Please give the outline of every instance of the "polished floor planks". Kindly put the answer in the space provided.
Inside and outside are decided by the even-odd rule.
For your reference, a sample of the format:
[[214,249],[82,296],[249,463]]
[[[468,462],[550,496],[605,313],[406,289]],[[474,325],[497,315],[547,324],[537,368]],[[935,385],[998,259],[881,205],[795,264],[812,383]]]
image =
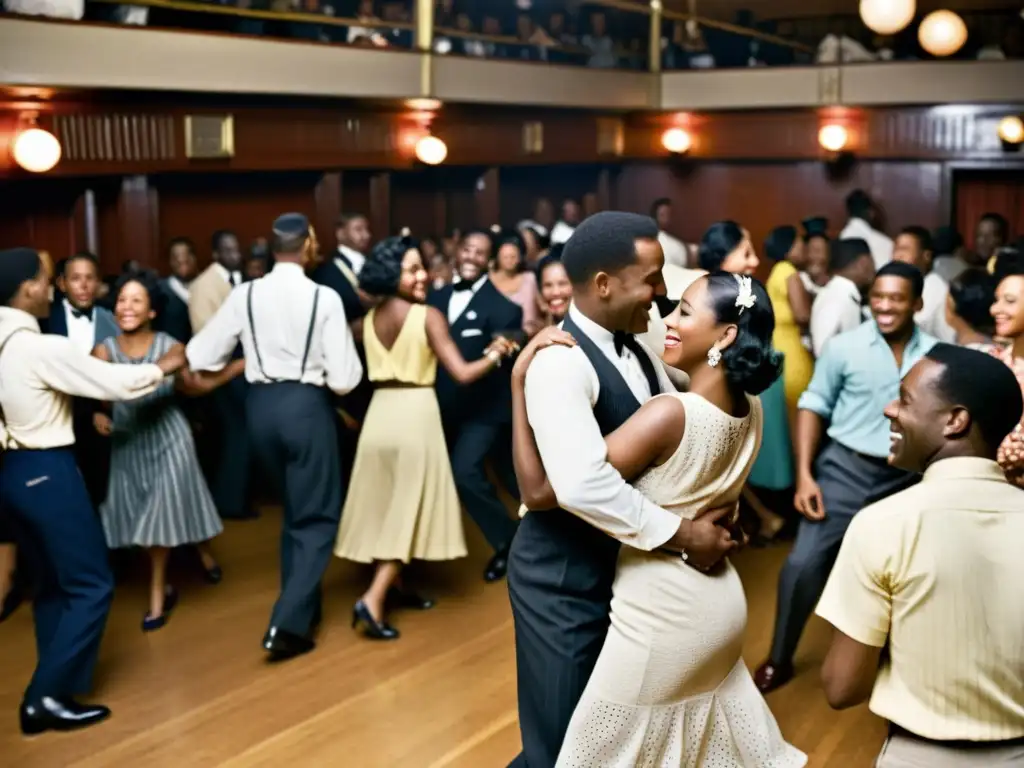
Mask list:
[[[396,613],[394,622],[405,634],[395,643],[364,642],[348,629],[351,605],[364,583],[366,570],[341,563],[332,565],[325,587],[325,621],[316,652],[281,665],[267,665],[258,646],[276,590],[278,515],[271,508],[257,521],[230,524],[216,545],[225,569],[225,583],[215,587],[204,585],[186,552],[174,564],[182,600],[171,622],[161,631],[146,635],[138,629],[145,603],[144,569],[121,583],[103,647],[97,683],[98,699],[115,709],[110,722],[82,733],[23,739],[17,732],[16,709],[34,657],[29,611],[22,610],[0,629],[0,765],[34,768],[194,767],[253,768],[269,766],[379,768],[503,768],[518,749],[512,624],[504,584],[486,585],[479,579],[487,553],[473,531],[469,560],[419,567],[410,573],[418,586],[440,600],[434,611]],[[810,755],[810,766],[870,768],[884,736],[884,725],[862,707],[841,714],[830,711],[818,686],[818,669],[827,639],[827,627],[814,619],[798,655],[799,678],[768,698],[786,737]],[[745,652],[748,665],[757,665],[770,643],[776,577],[785,549],[746,550],[736,561],[746,587],[750,614]]]

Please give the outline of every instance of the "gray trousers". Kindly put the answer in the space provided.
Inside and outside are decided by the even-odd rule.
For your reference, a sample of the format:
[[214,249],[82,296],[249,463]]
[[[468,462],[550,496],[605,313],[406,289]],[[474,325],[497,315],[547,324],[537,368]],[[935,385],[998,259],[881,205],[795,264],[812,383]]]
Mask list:
[[779,576],[776,620],[770,658],[775,665],[791,663],[802,632],[823,591],[846,531],[855,514],[867,505],[910,486],[917,480],[917,476],[888,466],[881,460],[871,459],[855,452],[836,442],[831,442],[821,452],[815,465],[815,475],[822,492],[826,515],[821,521],[800,520],[796,539]]

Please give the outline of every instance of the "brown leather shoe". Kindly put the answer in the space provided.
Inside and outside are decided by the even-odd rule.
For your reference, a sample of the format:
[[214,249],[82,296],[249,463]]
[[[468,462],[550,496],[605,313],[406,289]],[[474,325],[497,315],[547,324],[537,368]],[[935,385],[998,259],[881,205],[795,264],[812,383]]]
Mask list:
[[754,678],[755,685],[762,694],[766,694],[784,685],[794,677],[794,669],[792,663],[776,664],[769,659],[755,671]]

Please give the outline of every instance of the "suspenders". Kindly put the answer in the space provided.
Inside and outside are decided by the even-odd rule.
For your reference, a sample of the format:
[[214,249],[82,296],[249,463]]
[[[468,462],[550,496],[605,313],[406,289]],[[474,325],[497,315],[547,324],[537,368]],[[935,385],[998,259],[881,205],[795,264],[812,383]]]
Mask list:
[[[288,380],[280,379],[271,379],[265,372],[258,346],[252,307],[252,294],[255,283],[251,283],[247,295],[247,312],[253,346],[260,375],[269,382],[276,383]],[[305,372],[314,331],[319,297],[319,286],[317,286],[314,293],[314,302],[308,328],[304,352],[302,360],[299,383]]]

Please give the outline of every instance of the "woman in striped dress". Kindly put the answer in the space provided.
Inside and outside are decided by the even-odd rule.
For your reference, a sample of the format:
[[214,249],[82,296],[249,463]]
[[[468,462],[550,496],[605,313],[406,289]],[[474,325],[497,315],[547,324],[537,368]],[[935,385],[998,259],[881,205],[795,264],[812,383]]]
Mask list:
[[[187,544],[198,544],[207,572],[218,569],[207,542],[222,531],[222,525],[199,465],[191,429],[175,398],[176,388],[188,394],[202,394],[240,374],[243,361],[235,361],[221,372],[206,379],[187,375],[177,382],[169,378],[152,394],[133,401],[113,403],[112,412],[96,414],[96,430],[111,436],[112,452],[108,494],[100,512],[108,545],[111,549],[134,547],[146,548],[151,562],[150,608],[142,623],[143,632],[164,627],[178,595],[166,581],[166,567],[170,549]],[[154,362],[179,343],[172,336],[151,329],[157,314],[153,304],[161,296],[154,281],[144,274],[123,275],[115,288],[115,317],[123,334],[106,340],[94,349],[93,355],[109,362],[135,364]]]

